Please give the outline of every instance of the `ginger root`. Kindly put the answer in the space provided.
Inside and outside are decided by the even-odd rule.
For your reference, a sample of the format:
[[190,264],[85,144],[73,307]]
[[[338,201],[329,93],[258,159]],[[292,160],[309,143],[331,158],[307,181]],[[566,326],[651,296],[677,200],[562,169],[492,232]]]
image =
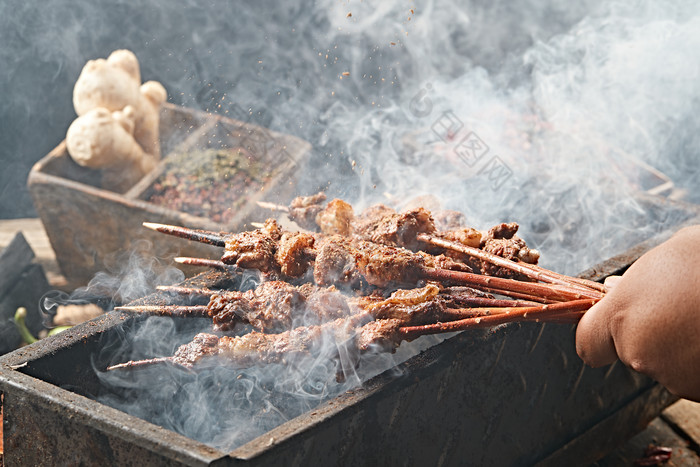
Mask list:
[[123,192],[154,167],[160,158],[159,117],[161,106],[167,99],[167,92],[159,82],[151,81],[141,84],[140,68],[137,58],[131,51],[123,49],[112,52],[108,58],[87,61],[74,87],[73,104],[78,117],[69,127],[66,137],[67,151],[78,164],[88,167],[103,170],[102,186],[107,189]]

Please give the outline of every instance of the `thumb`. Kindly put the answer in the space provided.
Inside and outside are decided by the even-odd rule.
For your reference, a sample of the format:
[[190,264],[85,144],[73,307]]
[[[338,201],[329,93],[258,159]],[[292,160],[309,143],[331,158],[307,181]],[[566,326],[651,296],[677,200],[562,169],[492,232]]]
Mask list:
[[612,363],[618,359],[618,356],[610,330],[608,317],[611,311],[608,302],[604,298],[588,310],[580,320],[576,332],[576,350],[580,358],[588,365],[593,367],[597,367]]

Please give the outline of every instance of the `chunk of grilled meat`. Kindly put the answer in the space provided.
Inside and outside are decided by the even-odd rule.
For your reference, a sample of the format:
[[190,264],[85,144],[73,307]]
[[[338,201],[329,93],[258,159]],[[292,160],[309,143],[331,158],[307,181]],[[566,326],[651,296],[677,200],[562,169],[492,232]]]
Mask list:
[[303,228],[312,231],[317,230],[316,218],[320,211],[324,210],[324,203],[326,199],[325,193],[321,192],[310,196],[300,196],[293,199],[289,206],[288,218]]
[[332,339],[338,342],[345,342],[353,338],[357,326],[365,323],[372,318],[368,315],[358,315],[350,318],[338,319],[324,324],[298,327],[278,334],[267,334],[254,331],[244,335],[232,337],[203,333],[197,334],[192,341],[179,347],[170,361],[185,368],[192,368],[210,363],[218,365],[225,364],[232,368],[246,368],[258,364],[284,363],[302,355],[312,355],[320,351],[325,343]]
[[289,277],[300,277],[305,274],[313,257],[310,253],[313,249],[315,242],[315,237],[311,234],[300,232],[285,232],[281,236],[275,255],[275,258],[282,274]]
[[[531,264],[537,264],[539,257],[539,252],[528,247],[523,239],[515,235],[519,227],[518,223],[502,223],[492,227],[482,239],[480,246],[484,251],[510,260],[520,261]],[[481,272],[486,275],[516,279],[521,280],[528,280],[525,276],[511,270],[506,269],[485,261],[481,261]]]
[[352,234],[352,223],[354,218],[353,207],[348,203],[339,199],[334,199],[323,209],[316,215],[316,224],[323,234],[330,235],[339,235],[348,236]]
[[397,213],[384,215],[372,224],[367,223],[363,225],[363,230],[354,232],[362,239],[385,245],[405,247],[414,250],[419,248],[423,244],[416,239],[417,233],[423,233],[432,234],[436,232],[435,226],[430,212],[422,208],[418,208],[402,213]]
[[290,329],[295,325],[324,322],[333,319],[351,315],[351,310],[346,298],[333,287],[323,288],[310,285],[297,287],[282,281],[267,281],[260,284],[257,288],[242,293],[227,291],[211,295],[208,310],[217,330],[225,331],[233,329],[240,322],[247,323],[264,332],[279,332]]

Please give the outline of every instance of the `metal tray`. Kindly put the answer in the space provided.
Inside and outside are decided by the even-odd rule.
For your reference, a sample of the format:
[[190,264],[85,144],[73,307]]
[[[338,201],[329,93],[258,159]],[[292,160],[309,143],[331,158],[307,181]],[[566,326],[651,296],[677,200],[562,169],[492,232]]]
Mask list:
[[[72,286],[85,285],[97,272],[114,268],[120,253],[138,250],[137,246],[145,240],[149,242],[148,252],[162,258],[179,254],[193,256],[211,254],[211,247],[181,240],[165,239],[160,235],[141,227],[143,221],[167,223],[212,230],[237,230],[243,228],[249,220],[264,218],[264,214],[255,215],[257,208],[256,201],[270,199],[281,203],[291,197],[295,178],[310,149],[310,144],[296,137],[281,134],[250,124],[166,103],[162,109],[160,122],[163,159],[157,168],[147,175],[127,192],[122,194],[100,188],[101,171],[78,166],[68,155],[65,140],[31,169],[28,179],[28,185],[37,212],[43,223],[62,273]],[[152,184],[163,171],[167,157],[172,153],[211,148],[238,148],[245,148],[255,159],[274,168],[271,177],[261,190],[240,192],[239,196],[247,201],[227,224],[219,224],[209,219],[170,209],[147,201]]]

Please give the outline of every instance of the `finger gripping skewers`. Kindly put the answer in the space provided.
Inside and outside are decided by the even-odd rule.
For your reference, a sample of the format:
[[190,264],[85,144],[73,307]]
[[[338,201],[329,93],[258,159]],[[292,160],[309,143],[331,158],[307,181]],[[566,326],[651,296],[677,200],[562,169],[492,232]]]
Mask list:
[[[334,199],[324,207],[325,195],[296,199],[285,212],[310,232],[283,231],[274,220],[267,220],[259,229],[238,233],[214,232],[145,222],[145,227],[179,237],[225,248],[220,260],[179,257],[178,262],[216,268],[236,274],[251,269],[259,272],[262,282],[254,289],[245,292],[174,287],[160,288],[173,293],[209,296],[208,305],[182,306],[178,305],[125,307],[121,310],[172,316],[211,318],[215,332],[236,330],[239,324],[250,326],[255,330],[233,337],[202,333],[171,356],[119,364],[108,369],[122,369],[170,363],[187,368],[199,367],[206,361],[223,361],[234,367],[283,362],[297,354],[314,354],[321,336],[344,340],[359,354],[373,348],[393,352],[401,342],[429,334],[458,331],[519,321],[574,323],[605,294],[602,284],[562,275],[535,265],[540,255],[516,235],[517,223],[501,224],[484,233],[468,227],[451,225],[451,230],[438,231],[430,211],[420,208],[400,213],[379,204],[355,216],[349,203]],[[460,219],[449,212],[444,218]]]

